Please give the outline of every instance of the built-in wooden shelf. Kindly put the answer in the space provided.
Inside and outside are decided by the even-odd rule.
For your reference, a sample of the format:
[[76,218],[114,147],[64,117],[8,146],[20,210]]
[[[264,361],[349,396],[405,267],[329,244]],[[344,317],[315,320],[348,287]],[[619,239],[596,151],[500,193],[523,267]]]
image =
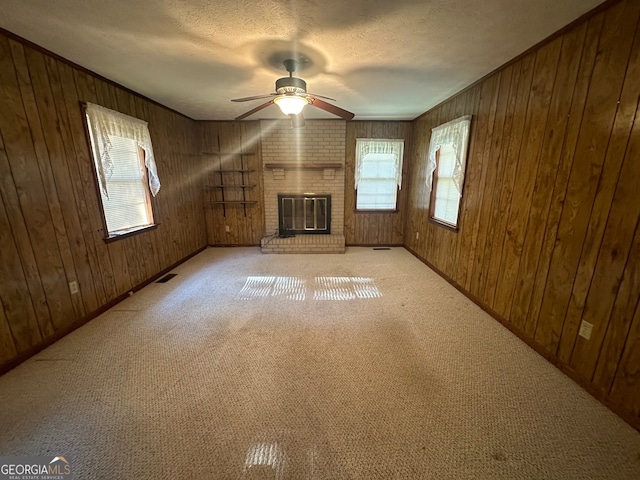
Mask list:
[[270,169],[338,169],[343,168],[343,164],[338,162],[316,163],[302,163],[302,164],[290,162],[280,162],[276,163],[264,163],[265,168]]
[[[207,202],[212,205],[220,205],[222,213],[226,218],[226,207],[230,205],[241,206],[244,211],[244,215],[247,216],[248,206],[258,204],[257,200],[248,199],[252,190],[258,184],[251,183],[254,179],[250,178],[252,173],[256,171],[256,153],[242,152],[216,152],[204,151],[199,154],[206,158],[210,165],[208,184],[203,187],[207,193]],[[227,160],[231,161],[226,165],[225,164]]]

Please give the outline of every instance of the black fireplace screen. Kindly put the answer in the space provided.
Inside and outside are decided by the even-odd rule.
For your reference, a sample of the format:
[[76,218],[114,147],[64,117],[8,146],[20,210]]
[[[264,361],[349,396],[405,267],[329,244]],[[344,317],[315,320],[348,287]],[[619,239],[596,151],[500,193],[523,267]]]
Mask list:
[[331,195],[278,194],[279,230],[279,235],[282,237],[290,236],[294,234],[330,234],[330,225]]

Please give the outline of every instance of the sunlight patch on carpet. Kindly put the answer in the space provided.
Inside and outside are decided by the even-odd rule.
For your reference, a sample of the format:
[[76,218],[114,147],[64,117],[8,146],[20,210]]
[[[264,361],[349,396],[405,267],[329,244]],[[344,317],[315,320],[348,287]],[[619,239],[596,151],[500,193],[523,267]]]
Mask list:
[[377,298],[382,296],[373,279],[366,277],[315,277],[316,287],[313,298],[316,300],[348,300],[368,298]]
[[301,301],[305,299],[306,293],[305,280],[298,277],[266,276],[249,276],[238,295],[240,299],[247,299],[265,297],[283,297],[289,300]]
[[255,298],[278,297],[301,302],[307,298],[308,288],[310,297],[316,300],[329,300],[340,301],[383,297],[372,278],[366,277],[315,277],[312,283],[299,277],[264,276],[249,276],[237,297],[246,300]]

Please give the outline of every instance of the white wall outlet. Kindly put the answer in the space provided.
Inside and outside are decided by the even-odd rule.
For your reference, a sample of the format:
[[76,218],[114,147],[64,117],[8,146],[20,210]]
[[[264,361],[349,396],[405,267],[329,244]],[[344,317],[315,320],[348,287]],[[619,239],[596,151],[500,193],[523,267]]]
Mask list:
[[228,233],[230,232],[230,226],[225,226],[225,232]]
[[592,332],[593,328],[593,324],[592,324],[588,322],[583,319],[580,326],[579,335],[587,340],[589,340],[591,337]]
[[77,281],[72,281],[70,282],[69,283],[69,288],[71,295],[79,293],[79,286]]
[[416,232],[416,239],[419,239],[419,232]]

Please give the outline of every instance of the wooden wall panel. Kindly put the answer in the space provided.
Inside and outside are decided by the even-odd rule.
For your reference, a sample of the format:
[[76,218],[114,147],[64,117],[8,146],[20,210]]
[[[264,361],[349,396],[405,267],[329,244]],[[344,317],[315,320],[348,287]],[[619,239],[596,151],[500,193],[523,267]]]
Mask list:
[[[403,245],[404,212],[406,212],[407,172],[411,150],[411,138],[412,126],[410,122],[356,121],[346,123],[345,198],[345,241],[347,245]],[[398,195],[398,211],[393,213],[356,213],[355,208],[356,202],[355,179],[355,147],[357,138],[386,139],[401,139],[405,140],[403,168],[403,186]]]
[[[4,204],[0,200],[0,274],[2,279],[11,279],[0,283],[0,308],[3,312],[3,323],[7,325],[0,333],[12,335],[8,338],[3,338],[1,343],[11,350],[13,344],[13,355],[3,354],[4,360],[8,362],[13,356],[26,351],[43,340],[41,324],[43,320],[38,318],[30,293],[29,286],[23,270],[21,259]],[[52,331],[52,326],[48,315],[47,331]],[[43,296],[42,290],[36,292]]]
[[581,47],[587,27],[583,24],[560,39],[561,48],[558,66],[554,80],[555,84],[549,108],[541,151],[537,161],[539,164],[533,192],[517,279],[516,279],[510,317],[513,323],[521,329],[531,334],[533,324],[528,317],[536,274],[538,270],[540,255],[553,194],[554,185],[559,168],[559,160],[565,135],[581,53]]
[[556,74],[561,44],[561,40],[557,39],[539,50],[535,57],[532,82],[526,110],[522,145],[518,153],[518,161],[507,223],[508,227],[503,245],[501,266],[494,301],[496,311],[513,321],[517,319],[516,327],[522,328],[526,319],[510,316],[512,303],[521,260],[526,261],[529,255],[523,249],[526,231],[530,217],[530,212],[536,176],[543,172],[539,169],[540,163],[544,163],[540,156]]
[[[559,250],[565,253],[562,264],[565,271],[576,272],[562,326],[558,355],[565,362],[570,361],[575,345],[579,340],[576,336],[580,323],[587,293],[591,284],[604,229],[609,211],[633,117],[624,113],[628,108],[620,108],[620,101],[632,43],[640,11],[640,2],[631,2],[609,11],[605,16],[589,94],[587,98],[586,111],[594,115],[584,119],[575,154],[588,161],[589,169],[573,170],[569,182],[567,197],[559,226],[559,232],[571,231],[565,237],[572,246],[569,253],[561,247]],[[582,244],[582,252],[576,254],[575,247]],[[590,378],[591,374],[580,367],[581,373]],[[600,329],[597,325],[594,334],[598,335]],[[637,94],[632,101],[637,105]],[[550,279],[554,272],[552,265]]]
[[[52,56],[18,39],[0,33],[0,192],[0,324],[0,370],[5,368],[140,284],[206,245],[201,189],[198,183],[204,171],[197,153],[197,123]],[[162,187],[153,203],[158,229],[106,244],[99,199],[92,167],[92,159],[85,130],[81,102],[89,101],[148,121]],[[68,284],[76,280],[81,291],[71,296]]]
[[[438,270],[520,336],[632,422],[640,426],[640,321],[639,317],[640,277],[639,242],[640,204],[636,197],[640,180],[640,129],[638,125],[640,58],[640,2],[625,0],[612,3],[415,120],[409,179],[409,195],[404,237],[406,246]],[[428,221],[425,169],[431,129],[462,114],[474,114],[459,229],[455,233]],[[583,318],[594,325],[590,340],[577,335]]]
[[[206,221],[207,241],[209,245],[258,245],[265,234],[261,145],[260,138],[260,123],[250,122],[199,122],[200,153],[205,164],[205,173],[199,183],[201,189]],[[256,203],[240,203],[214,204],[210,201],[223,201],[247,201]],[[248,185],[256,185],[252,187],[231,187],[231,185],[241,185],[243,181]],[[223,189],[211,186],[222,184],[229,186]],[[218,174],[217,170],[227,170],[227,172]],[[251,170],[244,174],[238,170]]]
[[[538,327],[538,321],[553,253],[560,219],[563,209],[569,178],[573,164],[576,146],[583,116],[585,104],[597,51],[599,38],[603,23],[604,15],[599,15],[590,19],[587,26],[586,36],[580,53],[581,58],[576,81],[573,91],[571,107],[559,161],[555,166],[556,174],[550,208],[539,258],[539,264],[533,286],[533,293],[526,328],[526,332],[529,337],[533,337]],[[579,43],[575,50],[580,50]]]

